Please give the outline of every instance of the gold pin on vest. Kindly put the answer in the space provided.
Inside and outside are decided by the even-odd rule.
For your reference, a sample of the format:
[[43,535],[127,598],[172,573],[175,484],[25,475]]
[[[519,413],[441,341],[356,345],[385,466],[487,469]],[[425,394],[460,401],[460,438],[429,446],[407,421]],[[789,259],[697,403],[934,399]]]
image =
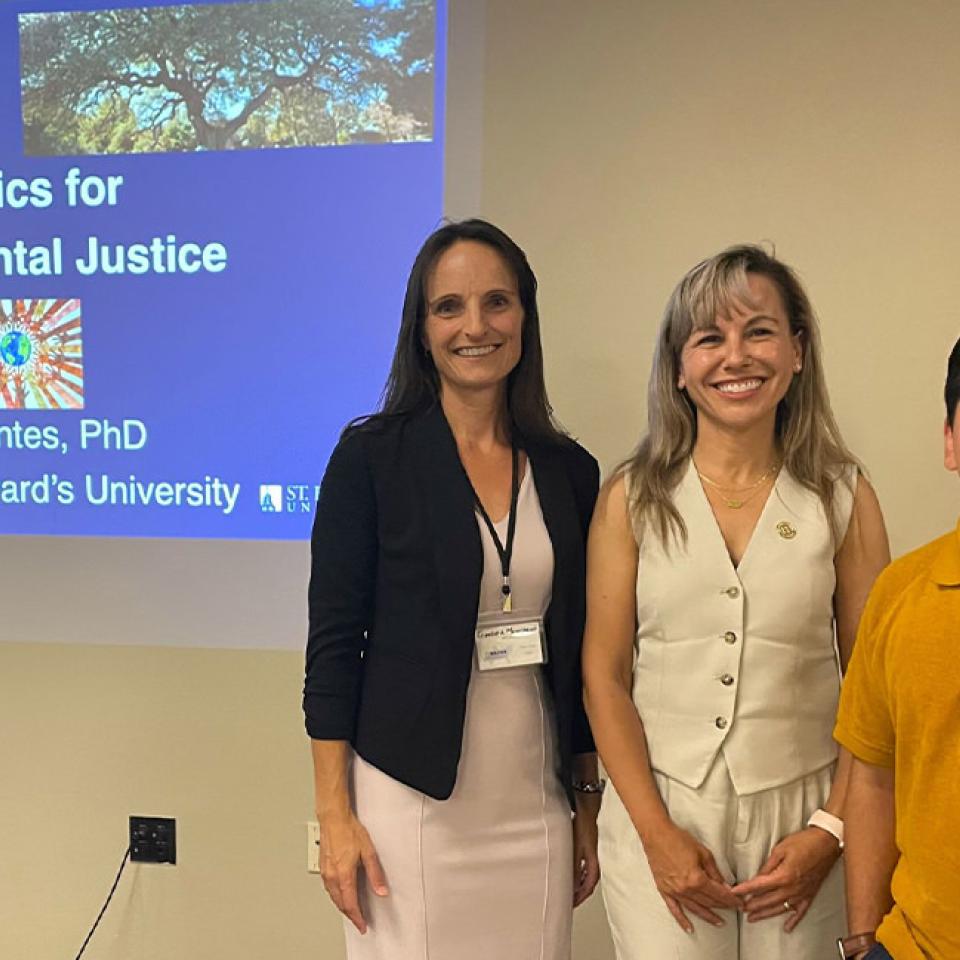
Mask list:
[[791,540],[797,536],[797,529],[790,523],[786,521],[781,521],[777,523],[776,528],[779,535],[782,539]]

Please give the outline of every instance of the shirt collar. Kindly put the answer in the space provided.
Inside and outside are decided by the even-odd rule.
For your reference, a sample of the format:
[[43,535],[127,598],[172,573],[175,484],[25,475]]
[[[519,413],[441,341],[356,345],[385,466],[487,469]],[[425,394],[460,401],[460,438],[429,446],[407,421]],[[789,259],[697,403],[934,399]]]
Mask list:
[[955,536],[947,538],[943,546],[934,561],[931,571],[931,578],[941,586],[960,586],[960,522],[958,522]]

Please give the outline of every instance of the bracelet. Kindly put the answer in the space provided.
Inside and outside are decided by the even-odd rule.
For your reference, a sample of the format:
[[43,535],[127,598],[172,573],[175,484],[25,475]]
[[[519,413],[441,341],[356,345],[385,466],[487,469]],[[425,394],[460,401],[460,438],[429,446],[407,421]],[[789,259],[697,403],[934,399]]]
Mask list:
[[606,785],[606,780],[602,778],[593,780],[573,781],[572,786],[574,791],[586,794],[602,794]]
[[844,849],[844,825],[843,820],[833,815],[822,809],[817,809],[807,821],[807,826],[819,828],[832,836],[837,840],[841,854]]

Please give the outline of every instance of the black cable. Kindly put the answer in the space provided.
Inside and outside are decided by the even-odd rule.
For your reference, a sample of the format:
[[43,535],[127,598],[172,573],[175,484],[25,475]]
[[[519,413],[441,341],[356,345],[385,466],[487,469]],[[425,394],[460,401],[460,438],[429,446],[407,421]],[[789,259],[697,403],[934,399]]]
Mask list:
[[75,959],[79,960],[85,950],[108,906],[117,887],[130,856],[130,846],[126,850],[118,872],[105,902],[92,927],[84,941]]

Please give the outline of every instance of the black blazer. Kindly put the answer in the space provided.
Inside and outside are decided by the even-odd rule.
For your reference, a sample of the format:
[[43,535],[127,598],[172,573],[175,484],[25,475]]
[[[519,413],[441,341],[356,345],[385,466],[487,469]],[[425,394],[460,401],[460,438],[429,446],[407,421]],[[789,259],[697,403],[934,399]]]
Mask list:
[[[436,799],[447,799],[453,790],[460,756],[483,561],[472,492],[443,412],[437,405],[425,414],[378,422],[347,432],[334,450],[322,481],[313,531],[304,704],[307,732],[312,739],[348,739],[361,757],[394,778]],[[580,654],[585,615],[585,541],[597,494],[599,473],[596,461],[578,444],[522,442],[532,464],[542,512],[555,554],[552,601],[545,617],[549,659],[544,671],[555,703],[561,781],[570,795],[571,755],[595,749],[582,704]]]

